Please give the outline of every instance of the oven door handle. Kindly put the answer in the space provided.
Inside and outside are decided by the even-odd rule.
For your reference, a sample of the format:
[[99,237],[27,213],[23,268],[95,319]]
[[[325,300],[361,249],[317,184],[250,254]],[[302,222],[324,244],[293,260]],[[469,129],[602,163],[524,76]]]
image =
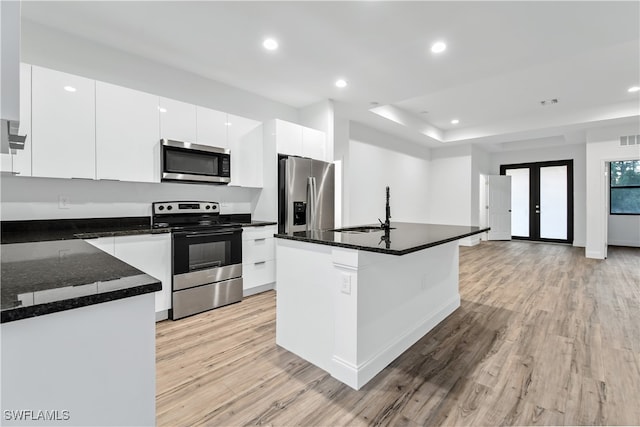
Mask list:
[[181,237],[191,238],[196,237],[207,237],[228,236],[233,235],[239,232],[237,231],[230,231],[226,232],[215,232],[209,233],[193,232],[189,232],[182,234],[178,235]]

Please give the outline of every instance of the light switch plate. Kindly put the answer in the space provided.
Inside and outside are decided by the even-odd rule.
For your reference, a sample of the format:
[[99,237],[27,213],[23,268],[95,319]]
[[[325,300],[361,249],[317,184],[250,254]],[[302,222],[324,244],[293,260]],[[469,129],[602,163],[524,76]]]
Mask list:
[[341,284],[341,288],[340,289],[342,293],[349,295],[351,294],[351,277],[348,273],[343,273],[342,276]]

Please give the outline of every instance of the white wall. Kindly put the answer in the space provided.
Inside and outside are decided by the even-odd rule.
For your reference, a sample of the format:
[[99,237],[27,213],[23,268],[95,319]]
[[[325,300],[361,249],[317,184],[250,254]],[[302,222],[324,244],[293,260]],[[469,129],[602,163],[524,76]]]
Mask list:
[[608,236],[607,243],[610,245],[640,247],[640,215],[608,215]]
[[472,213],[477,211],[477,203],[472,206],[472,163],[471,148],[468,144],[444,148],[432,149],[428,184],[428,218],[430,223],[458,225],[477,225],[477,214],[476,217],[476,224],[471,224]]
[[573,159],[574,187],[574,246],[584,247],[586,239],[586,152],[584,144],[580,143],[578,144],[567,144],[558,146],[532,149],[491,153],[491,174],[499,174],[501,165]]
[[[222,213],[246,213],[253,212],[260,189],[207,185],[171,183],[141,183],[20,177],[3,176],[0,184],[2,201],[0,214],[3,221],[16,220],[111,217],[118,216],[151,216],[151,201],[194,200],[217,201],[222,203]],[[59,196],[69,197],[70,209],[59,209]]]
[[390,186],[390,200],[392,221],[428,223],[428,200],[427,185],[429,177],[429,150],[425,147],[416,146],[353,122],[350,127],[351,131],[351,139],[349,143],[348,172],[345,182],[349,196],[347,202],[350,206],[347,220],[344,225],[376,223],[378,218],[385,220],[385,187]]
[[619,146],[619,136],[625,135],[640,134],[640,126],[636,125],[621,126],[609,127],[587,132],[586,161],[586,256],[590,258],[603,259],[607,257],[608,227],[608,185],[607,162],[619,160],[630,160],[640,158],[640,146]]

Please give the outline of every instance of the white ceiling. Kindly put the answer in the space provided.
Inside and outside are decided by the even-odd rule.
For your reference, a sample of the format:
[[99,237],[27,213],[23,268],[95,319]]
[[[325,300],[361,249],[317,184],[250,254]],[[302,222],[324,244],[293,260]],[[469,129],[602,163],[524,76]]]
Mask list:
[[[303,107],[324,99],[334,99],[342,115],[415,142],[433,147],[470,141],[497,146],[519,140],[562,138],[569,142],[581,139],[575,133],[602,124],[638,123],[640,112],[640,92],[628,93],[628,87],[640,85],[640,2],[587,1],[553,2],[451,2],[401,1],[315,2],[121,1],[23,2],[22,17],[26,19],[265,96],[295,107]],[[267,53],[260,44],[267,35],[279,39],[280,49]],[[436,56],[428,49],[435,40],[444,40],[449,48]],[[335,88],[334,81],[341,76],[350,83],[346,89]],[[542,107],[540,101],[557,97],[558,104]],[[372,113],[372,102],[378,103],[378,111],[393,120]],[[449,122],[455,117],[461,121],[457,126]]]

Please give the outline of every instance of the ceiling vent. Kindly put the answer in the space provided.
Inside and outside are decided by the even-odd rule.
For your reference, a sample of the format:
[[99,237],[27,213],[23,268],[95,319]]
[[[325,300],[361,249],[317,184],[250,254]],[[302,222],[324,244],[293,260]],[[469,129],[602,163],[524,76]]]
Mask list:
[[625,146],[640,145],[640,135],[630,135],[628,136],[621,136],[620,139],[620,146]]

